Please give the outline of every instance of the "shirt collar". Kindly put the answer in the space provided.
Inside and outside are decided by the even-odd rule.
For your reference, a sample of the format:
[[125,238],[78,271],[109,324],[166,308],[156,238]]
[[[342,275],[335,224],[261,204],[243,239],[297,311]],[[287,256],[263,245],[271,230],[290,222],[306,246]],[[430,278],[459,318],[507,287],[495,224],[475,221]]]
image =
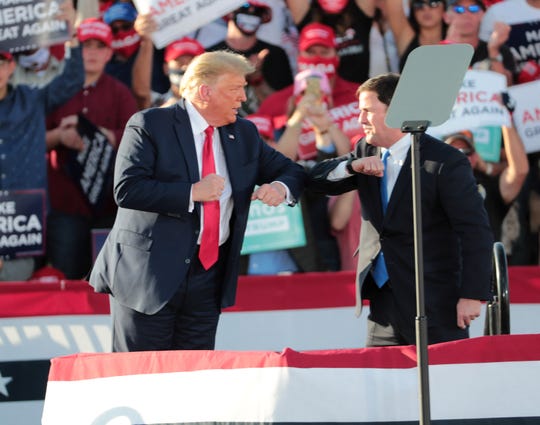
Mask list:
[[186,110],[188,114],[192,128],[193,134],[197,135],[203,133],[209,125],[206,121],[198,111],[188,99],[184,99],[185,101]]
[[[409,149],[411,145],[411,137],[410,133],[405,133],[403,137],[396,142],[389,148],[391,157],[396,161],[403,160],[405,159]],[[383,153],[387,149],[381,148]]]

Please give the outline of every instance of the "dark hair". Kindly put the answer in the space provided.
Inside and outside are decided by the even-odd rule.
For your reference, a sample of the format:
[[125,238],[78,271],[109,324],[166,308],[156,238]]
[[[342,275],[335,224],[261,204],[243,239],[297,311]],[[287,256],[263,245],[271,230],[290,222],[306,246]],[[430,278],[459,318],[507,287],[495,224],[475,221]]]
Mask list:
[[[358,8],[354,1],[348,0],[347,4],[340,14],[328,14],[323,10],[318,1],[315,2],[311,1],[311,9],[312,11],[311,22],[321,23],[330,27],[337,33],[342,33],[354,24],[354,18],[353,20],[354,13]],[[304,18],[308,15],[306,14]]]
[[[409,1],[410,12],[409,10],[408,20],[416,35],[418,37],[420,30],[420,26],[415,16],[415,12],[413,6],[414,0]],[[442,21],[442,32],[441,36],[443,40],[446,37],[447,25],[443,18]],[[443,5],[443,10],[446,10],[447,6],[447,1],[443,0],[440,0]]]
[[369,79],[359,86],[356,92],[357,98],[360,94],[360,93],[368,91],[375,92],[379,101],[389,106],[399,81],[400,74],[394,73],[385,73]]

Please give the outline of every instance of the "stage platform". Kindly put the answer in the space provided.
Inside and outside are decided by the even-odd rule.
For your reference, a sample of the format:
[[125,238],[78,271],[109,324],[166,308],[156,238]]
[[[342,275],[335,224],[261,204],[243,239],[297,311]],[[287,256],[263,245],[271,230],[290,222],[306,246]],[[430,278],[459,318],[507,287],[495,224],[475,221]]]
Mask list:
[[[2,425],[32,425],[40,423],[50,363],[50,359],[80,353],[106,353],[110,351],[110,325],[107,295],[95,294],[85,281],[62,281],[53,283],[23,282],[1,283],[0,288],[0,416]],[[309,273],[286,276],[240,277],[237,305],[223,313],[218,330],[217,349],[226,352],[263,352],[276,353],[292,351],[301,353],[316,350],[356,350],[364,347],[366,309],[358,320],[354,315],[354,274],[347,272],[335,273]],[[511,329],[513,335],[540,334],[540,267],[509,267],[511,313]],[[483,317],[473,323],[470,334],[475,337],[483,336]]]

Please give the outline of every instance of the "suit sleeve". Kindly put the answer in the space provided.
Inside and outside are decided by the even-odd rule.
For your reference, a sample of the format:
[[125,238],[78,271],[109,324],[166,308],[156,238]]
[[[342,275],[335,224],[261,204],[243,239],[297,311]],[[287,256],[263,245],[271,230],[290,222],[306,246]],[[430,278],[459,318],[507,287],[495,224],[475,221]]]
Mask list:
[[303,168],[299,165],[267,145],[261,138],[259,142],[262,146],[260,158],[258,178],[257,184],[271,183],[273,181],[279,181],[287,186],[294,200],[290,206],[294,206],[300,197],[304,188],[307,176]]
[[458,155],[456,160],[447,161],[441,171],[439,194],[442,205],[448,216],[452,227],[460,241],[461,255],[462,277],[460,292],[460,298],[487,300],[491,295],[490,291],[491,285],[493,237],[483,200],[479,192],[468,160],[463,155]]
[[69,53],[66,52],[65,66],[62,73],[54,78],[51,82],[40,90],[44,100],[47,113],[51,112],[56,108],[62,105],[72,98],[77,92],[83,88],[85,72],[83,64],[81,47],[70,48]]
[[117,154],[114,175],[114,194],[115,200],[120,207],[169,215],[178,215],[187,214],[191,187],[191,183],[186,175],[181,176],[182,168],[177,166],[179,175],[166,174],[165,168],[159,161],[164,162],[175,156],[165,149],[165,144],[170,142],[174,135],[161,134],[159,138],[152,135],[148,122],[162,123],[173,118],[166,116],[170,112],[166,107],[137,113],[131,117],[126,126]]
[[338,195],[353,190],[358,189],[357,175],[354,175],[338,181],[334,181],[328,180],[328,176],[339,164],[348,160],[353,154],[349,154],[339,157],[325,160],[318,163],[310,170],[309,174],[308,189],[313,192],[331,195]]

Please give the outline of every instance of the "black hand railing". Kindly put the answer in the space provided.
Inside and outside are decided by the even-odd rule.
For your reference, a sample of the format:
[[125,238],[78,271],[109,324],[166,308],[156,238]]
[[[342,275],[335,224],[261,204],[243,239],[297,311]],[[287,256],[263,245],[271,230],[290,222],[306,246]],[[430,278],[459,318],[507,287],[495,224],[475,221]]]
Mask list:
[[493,249],[493,268],[492,281],[493,299],[489,301],[486,306],[486,317],[484,329],[484,335],[493,335],[510,334],[510,311],[509,288],[508,269],[506,255],[504,245],[500,242],[495,242]]

